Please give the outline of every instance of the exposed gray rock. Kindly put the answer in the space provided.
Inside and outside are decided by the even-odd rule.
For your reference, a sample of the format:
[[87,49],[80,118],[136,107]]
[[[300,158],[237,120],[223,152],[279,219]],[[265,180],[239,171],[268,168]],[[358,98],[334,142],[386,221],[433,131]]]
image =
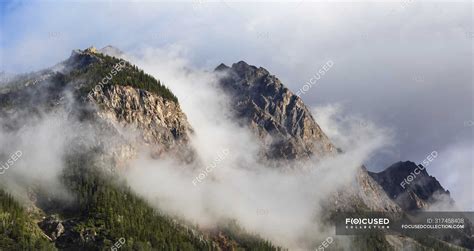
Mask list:
[[[25,119],[38,116],[44,112],[54,112],[61,111],[67,113],[73,121],[79,121],[78,126],[87,132],[96,134],[93,144],[98,146],[107,154],[102,156],[102,163],[107,163],[121,167],[127,161],[137,155],[137,151],[145,144],[150,148],[154,157],[159,157],[166,153],[189,162],[193,157],[193,152],[188,143],[192,129],[178,103],[172,100],[163,98],[159,94],[129,86],[124,83],[120,85],[99,85],[90,79],[101,79],[105,76],[91,75],[90,69],[104,61],[96,49],[92,47],[85,50],[74,50],[69,58],[61,63],[62,67],[61,71],[55,72],[50,70],[34,73],[24,78],[24,82],[15,83],[19,87],[0,94],[0,116],[7,118],[1,126],[15,130]],[[126,70],[136,72],[140,70],[130,66]],[[77,137],[77,144],[85,140],[81,137]],[[38,83],[34,85],[27,85],[31,82]],[[104,53],[112,48],[105,48]]]
[[[284,86],[279,79],[272,75],[265,69],[253,66],[241,61],[229,67],[223,64],[216,67],[216,72],[223,75],[220,82],[221,86],[229,96],[236,115],[240,120],[242,124],[250,126],[259,137],[264,147],[265,156],[270,160],[305,160],[312,156],[320,158],[338,153],[337,149],[315,121],[310,112],[301,99]],[[351,211],[363,209],[368,210],[397,212],[401,209],[390,199],[380,185],[369,176],[364,166],[357,169],[357,174],[353,181],[331,197],[329,206],[330,210],[345,211]]]
[[216,72],[222,75],[220,86],[228,93],[231,100],[231,105],[235,110],[235,115],[241,120],[242,124],[249,125],[262,141],[265,156],[270,159],[306,159],[314,155],[319,158],[329,154],[336,154],[336,149],[313,118],[310,112],[299,97],[295,95],[281,83],[279,79],[269,73],[266,69],[253,66],[241,61],[229,67],[222,64],[216,68]]
[[[188,160],[192,159],[193,153],[189,142],[192,129],[178,103],[164,98],[157,94],[125,85],[107,85],[100,88],[94,88],[89,94],[79,93],[75,99],[77,107],[68,107],[66,91],[78,90],[90,80],[82,75],[80,70],[102,61],[95,47],[83,50],[75,50],[69,59],[65,61],[61,72],[49,71],[26,78],[20,89],[5,89],[0,92],[0,115],[13,117],[12,111],[21,111],[23,107],[35,107],[40,105],[51,110],[58,109],[68,110],[82,125],[97,133],[96,145],[101,147],[106,153],[101,153],[102,161],[116,168],[139,153],[141,145],[145,144],[152,149],[155,157],[170,156]],[[234,113],[242,125],[249,126],[259,138],[262,145],[262,152],[267,160],[284,161],[304,161],[314,157],[318,159],[337,154],[338,150],[318,125],[301,99],[285,87],[280,80],[263,68],[258,68],[241,61],[229,67],[222,64],[216,68],[216,73],[222,75],[220,85],[230,97]],[[399,212],[403,210],[422,209],[434,203],[433,198],[438,195],[449,196],[449,192],[444,190],[437,180],[425,171],[420,174],[413,183],[402,189],[400,183],[417,166],[411,162],[400,162],[379,173],[368,172],[363,166],[358,169],[353,181],[331,196],[327,203],[328,209],[339,211],[357,211]],[[78,232],[72,231],[77,224],[74,220],[61,221],[53,214],[38,224],[52,241],[58,240],[57,247],[65,247],[73,242],[82,243],[94,242],[98,239],[94,229],[88,229]],[[65,83],[54,79],[65,80],[70,72],[75,72],[74,81]],[[403,246],[407,240],[392,239],[392,246]],[[118,52],[114,49],[106,47],[99,52],[110,55]],[[2,127],[17,128],[16,124],[12,123]],[[23,115],[34,114],[35,110],[27,110]]]
[[[429,175],[425,168],[421,165],[417,166],[415,163],[408,161],[404,162],[398,162],[392,165],[383,171],[378,173],[369,172],[370,176],[374,178],[383,188],[390,197],[393,200],[402,208],[407,211],[413,210],[426,209],[436,203],[442,203],[453,206],[455,202],[451,199],[449,191],[444,189],[435,177]],[[414,172],[417,167],[420,171],[413,180],[402,186],[402,182],[414,173]]]
[[50,215],[44,219],[38,224],[39,226],[50,239],[54,241],[60,237],[65,231],[65,229],[60,219],[55,215]]
[[334,210],[344,212],[365,211],[388,212],[400,212],[401,208],[397,204],[393,202],[383,189],[368,173],[368,172],[364,166],[361,167],[356,170],[356,176],[353,182],[345,186],[332,196],[330,203],[331,203],[330,210]]
[[90,101],[98,107],[97,116],[111,124],[130,129],[137,132],[141,137],[137,143],[145,143],[154,150],[154,154],[158,156],[166,152],[188,157],[193,154],[188,144],[190,133],[192,133],[192,129],[180,107],[177,103],[165,99],[155,94],[142,90],[127,86],[113,86],[95,90],[89,96]]

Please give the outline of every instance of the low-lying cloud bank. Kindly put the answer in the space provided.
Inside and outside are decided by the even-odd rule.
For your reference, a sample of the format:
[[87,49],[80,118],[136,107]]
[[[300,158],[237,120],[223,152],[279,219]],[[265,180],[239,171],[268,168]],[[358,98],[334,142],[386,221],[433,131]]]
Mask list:
[[448,146],[440,151],[439,156],[436,161],[439,161],[438,165],[430,169],[430,174],[437,178],[444,187],[448,188],[459,210],[474,211],[474,189],[473,185],[474,177],[474,170],[473,166],[474,160],[474,147],[472,141],[466,140]]
[[[198,169],[180,168],[183,164],[173,159],[155,160],[143,155],[132,163],[125,176],[132,188],[156,206],[168,213],[182,217],[205,228],[214,226],[224,219],[234,219],[248,231],[256,233],[280,245],[292,248],[308,248],[318,240],[322,240],[331,235],[330,229],[322,229],[319,220],[321,204],[331,193],[353,181],[356,169],[376,151],[389,143],[390,136],[387,131],[368,123],[365,127],[357,126],[361,120],[357,118],[342,117],[343,123],[332,119],[337,114],[320,114],[328,118],[324,121],[331,130],[329,134],[345,151],[339,156],[318,161],[314,160],[307,162],[301,170],[287,170],[273,169],[260,162],[258,156],[258,143],[256,138],[248,128],[240,127],[233,119],[226,97],[216,86],[216,77],[213,73],[189,68],[186,61],[162,50],[146,50],[145,57],[131,60],[167,84],[177,96],[195,132],[192,138],[192,144],[202,165]],[[199,183],[193,182],[196,176],[209,166],[213,167]]]
[[[134,63],[166,84],[180,100],[180,104],[194,130],[191,141],[199,166],[183,163],[170,157],[166,159],[152,159],[145,151],[140,153],[138,158],[130,161],[129,168],[123,171],[124,177],[135,192],[147,199],[152,205],[167,213],[197,224],[204,229],[214,227],[223,220],[234,219],[249,232],[256,233],[277,244],[293,249],[309,249],[333,234],[332,228],[323,228],[320,219],[322,202],[333,192],[353,181],[356,169],[376,153],[391,146],[394,138],[393,132],[356,116],[344,116],[340,105],[330,105],[313,109],[316,120],[331,139],[344,152],[338,156],[320,160],[311,160],[298,170],[287,170],[275,169],[265,165],[258,157],[259,142],[248,128],[240,127],[233,118],[227,97],[217,88],[217,77],[211,72],[201,69],[193,69],[181,55],[182,50],[176,46],[164,49],[146,49],[129,58]],[[55,194],[61,193],[68,197],[58,178],[64,167],[64,155],[69,149],[69,142],[79,139],[93,143],[95,135],[62,111],[21,121],[22,127],[16,132],[0,130],[0,141],[2,145],[0,156],[3,164],[14,153],[20,150],[22,154],[0,178],[2,183],[9,191],[26,200],[29,188],[36,184]],[[453,166],[467,167],[463,172],[472,174],[469,164],[473,160],[465,157],[473,150],[459,150],[454,146],[446,160],[446,168]],[[461,172],[451,172],[446,179],[448,188],[458,183],[469,184],[469,177]],[[455,190],[454,198],[472,198],[472,190]],[[459,200],[466,209],[472,201]],[[193,183],[206,168],[206,175]],[[434,173],[436,177],[443,176],[444,172]]]
[[[66,111],[59,111],[47,114],[40,110],[38,116],[26,118],[19,118],[18,123],[20,127],[17,131],[4,130],[0,130],[0,141],[2,144],[0,151],[0,164],[6,168],[6,159],[14,153],[21,152],[21,156],[4,170],[0,176],[0,182],[1,186],[17,197],[26,202],[35,198],[30,196],[33,188],[41,188],[44,192],[69,199],[66,190],[61,183],[59,177],[64,169],[65,161],[65,157],[72,148],[73,142],[92,140],[90,132],[85,131],[76,121],[71,121]],[[4,118],[0,118],[0,125],[4,123]]]

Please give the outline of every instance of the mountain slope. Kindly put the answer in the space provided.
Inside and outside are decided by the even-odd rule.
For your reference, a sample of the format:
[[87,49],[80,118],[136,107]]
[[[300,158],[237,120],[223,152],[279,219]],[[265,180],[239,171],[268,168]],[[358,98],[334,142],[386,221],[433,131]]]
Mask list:
[[[235,115],[242,125],[250,127],[259,137],[265,153],[265,157],[270,160],[306,160],[310,157],[314,156],[318,159],[342,153],[330,140],[317,124],[300,98],[293,94],[274,76],[265,69],[252,66],[242,61],[229,67],[223,64],[219,65],[214,71],[221,76],[220,85],[229,97]],[[420,177],[419,182],[409,187],[410,193],[421,198],[405,198],[398,200],[392,192],[392,184],[408,174],[403,170],[394,167],[392,172],[376,174],[367,171],[364,165],[356,169],[355,178],[329,197],[323,205],[328,214],[335,212],[401,212],[414,208],[413,204],[427,199],[432,195],[438,193],[449,196],[449,192],[445,191],[433,177],[427,176]],[[387,238],[383,236],[362,237],[351,242],[353,250],[385,250],[391,245],[395,247],[394,239]],[[421,244],[409,237],[403,239],[420,248],[430,250],[429,247],[447,247],[434,238],[428,243]]]
[[[133,193],[115,172],[126,165],[129,160],[136,157],[144,146],[151,151],[154,158],[175,157],[186,162],[194,161],[194,152],[189,143],[193,130],[173,93],[157,80],[128,62],[104,54],[117,51],[113,47],[98,51],[93,48],[83,50],[75,50],[68,59],[52,68],[18,77],[15,81],[0,89],[0,105],[1,127],[7,131],[16,131],[33,118],[40,118],[46,114],[64,112],[69,120],[77,124],[89,137],[81,137],[80,133],[70,140],[64,153],[64,169],[59,178],[73,199],[66,202],[55,194],[49,194],[39,188],[32,187],[34,200],[26,203],[28,208],[38,211],[42,217],[33,217],[21,210],[21,205],[3,192],[0,182],[0,216],[6,218],[13,214],[22,225],[0,234],[0,248],[10,248],[16,240],[22,243],[20,248],[30,248],[35,245],[51,248],[48,238],[58,249],[69,250],[73,249],[101,250],[111,248],[120,238],[125,238],[124,249],[153,250],[278,250],[279,248],[255,235],[249,234],[233,222],[209,231],[203,231],[180,219],[171,218],[154,209],[145,200]],[[291,161],[307,161],[335,155],[339,152],[320,128],[301,99],[288,90],[277,78],[264,69],[239,62],[229,67],[220,64],[215,71],[222,76],[220,85],[230,97],[234,114],[243,126],[249,126],[260,139],[265,159],[287,163]],[[327,211],[369,211],[396,212],[410,208],[396,201],[398,191],[392,186],[404,173],[396,167],[379,174],[370,173],[361,165],[352,182],[328,199]],[[355,250],[386,248],[389,244],[382,236],[357,239],[353,244]],[[416,196],[423,198],[439,190],[440,184],[430,176],[428,188],[421,184],[410,188]],[[33,226],[30,232],[26,226]]]
[[[383,171],[378,173],[369,172],[370,176],[374,178],[383,188],[390,197],[393,200],[403,209],[406,211],[425,209],[436,203],[445,203],[448,205],[453,206],[454,202],[450,197],[450,192],[444,189],[435,177],[429,175],[425,168],[418,166],[414,163],[409,161],[404,162],[398,162],[392,165]],[[413,181],[404,184],[404,181],[415,172],[415,169],[419,169],[420,173],[416,175]]]
[[312,156],[321,157],[325,155],[335,153],[336,149],[313,118],[310,112],[299,97],[295,95],[281,83],[279,79],[272,75],[265,69],[253,66],[241,61],[229,67],[223,64],[219,65],[215,70],[223,76],[220,81],[220,85],[229,95],[232,106],[235,110],[235,115],[240,118],[243,124],[250,126],[263,142],[265,156],[270,159],[306,159]]
[[[110,249],[120,238],[125,238],[124,248],[139,250],[220,250],[245,248],[263,250],[277,250],[272,244],[242,230],[238,233],[217,229],[214,234],[204,233],[178,219],[171,218],[154,209],[144,200],[132,192],[115,174],[118,168],[126,166],[126,162],[135,157],[143,147],[150,148],[155,159],[167,155],[180,158],[184,161],[192,161],[193,152],[188,143],[192,129],[175,96],[157,80],[128,62],[102,54],[94,48],[75,50],[68,59],[52,68],[17,78],[0,90],[0,102],[1,128],[8,132],[15,132],[26,123],[33,123],[48,114],[63,113],[72,126],[74,137],[68,137],[63,155],[64,167],[59,179],[74,200],[65,202],[58,194],[43,191],[40,185],[31,187],[33,200],[25,204],[27,208],[39,211],[44,218],[37,222],[43,231],[43,238],[52,240],[56,248],[63,250],[97,250]],[[10,238],[12,242],[21,241],[16,237],[8,237],[1,233],[1,237]],[[0,243],[0,249],[7,248],[7,241]],[[7,213],[6,209],[0,207],[0,215]],[[221,242],[218,235],[227,241]],[[36,219],[28,219],[34,224]]]
[[[318,125],[301,99],[284,86],[279,79],[269,73],[266,69],[253,66],[241,61],[229,67],[223,64],[216,67],[216,72],[222,75],[220,85],[228,95],[235,113],[240,120],[242,124],[249,126],[260,138],[267,158],[271,160],[304,160],[312,156],[322,158],[337,154],[338,150]],[[364,208],[381,211],[400,211],[399,207],[393,203],[383,190],[367,173],[366,167],[361,167],[358,171],[353,183],[348,186],[333,202],[332,208],[351,210],[364,204]]]
[[32,218],[32,216],[10,195],[0,189],[0,250],[55,250],[53,245],[50,243],[48,238],[43,234]]

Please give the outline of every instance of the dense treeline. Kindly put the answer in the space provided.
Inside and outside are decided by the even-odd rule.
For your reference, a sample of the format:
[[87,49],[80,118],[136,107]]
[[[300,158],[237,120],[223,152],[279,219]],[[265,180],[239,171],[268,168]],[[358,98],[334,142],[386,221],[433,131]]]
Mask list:
[[[153,209],[142,199],[132,193],[128,187],[111,174],[105,174],[93,165],[93,158],[89,155],[73,155],[67,158],[68,169],[64,173],[63,177],[65,185],[74,193],[77,204],[73,206],[78,210],[65,210],[64,216],[78,218],[74,231],[80,234],[87,233],[94,233],[95,241],[84,243],[82,247],[91,250],[99,250],[105,247],[109,248],[121,238],[125,238],[125,244],[119,250],[217,250],[216,246],[195,231],[184,227],[172,219]],[[255,237],[246,236],[246,238],[237,239],[237,243],[247,250],[277,250],[270,243]]]
[[112,175],[106,175],[93,166],[89,156],[74,155],[67,159],[68,168],[63,175],[65,184],[73,193],[77,202],[74,206],[75,210],[68,210],[67,216],[77,217],[77,223],[73,230],[79,234],[92,233],[93,241],[84,243],[82,247],[91,250],[99,250],[105,247],[109,248],[121,238],[125,238],[125,243],[120,250],[215,250],[208,241],[200,240],[199,236],[194,236],[192,232],[182,227],[169,218],[161,214],[149,206],[146,202],[135,195],[124,185],[116,182]]
[[13,197],[1,189],[0,190],[0,250],[55,250],[54,246],[47,240],[45,236],[42,236],[40,230],[36,226],[32,219],[28,215],[23,207],[19,203],[15,201]]
[[257,251],[276,250],[285,250],[281,248],[274,246],[271,242],[263,240],[256,234],[250,234],[240,227],[235,220],[230,220],[225,226],[221,226],[220,230],[224,235],[228,237],[232,240],[238,243],[237,250],[253,250]]
[[168,100],[178,102],[177,97],[165,86],[161,82],[137,67],[125,61],[99,53],[93,54],[99,58],[100,58],[101,62],[93,63],[84,68],[80,67],[71,72],[69,77],[71,81],[83,78],[87,79],[88,83],[89,83],[83,91],[88,92],[102,83],[104,87],[115,85],[129,86],[148,91],[156,94]]
[[[198,232],[182,225],[176,221],[149,206],[146,202],[131,192],[129,188],[114,175],[103,171],[94,166],[94,154],[73,154],[66,158],[66,167],[61,178],[65,186],[73,197],[75,202],[71,204],[65,203],[53,198],[49,202],[57,207],[44,205],[49,214],[54,213],[62,220],[64,225],[70,225],[65,233],[56,240],[56,248],[64,250],[108,250],[121,239],[125,240],[119,250],[218,250],[217,243],[211,241],[209,236],[203,236]],[[55,250],[53,244],[47,240],[35,223],[19,203],[15,201],[13,197],[0,190],[0,250]],[[221,229],[234,244],[235,250],[279,250],[270,243],[247,233],[234,224]]]
[[[93,155],[72,155],[66,159],[67,166],[62,177],[65,186],[74,197],[75,204],[69,205],[58,199],[41,204],[40,207],[49,214],[55,214],[67,228],[66,232],[55,241],[56,247],[60,249],[102,250],[112,247],[120,238],[125,238],[125,244],[119,250],[217,250],[216,243],[208,236],[202,236],[196,231],[187,228],[150,207],[146,202],[135,195],[122,183],[116,183],[116,178],[102,172],[92,164]],[[7,94],[10,98],[5,102],[12,107],[47,107],[60,101],[61,93],[65,90],[78,91],[85,95],[98,84],[101,79],[111,73],[113,67],[119,63],[118,59],[98,54],[94,54],[103,60],[83,67],[74,67],[69,71],[51,73],[46,81],[41,80]],[[3,223],[0,234],[0,250],[46,250],[54,248],[29,215],[9,195],[1,194],[0,220],[8,221],[15,218],[14,224]],[[128,85],[153,92],[170,100],[177,101],[176,97],[158,81],[129,63],[125,63],[125,68],[115,74],[104,88],[114,85]],[[238,241],[233,241],[235,249],[258,250],[276,250],[269,242],[247,235],[235,235]]]

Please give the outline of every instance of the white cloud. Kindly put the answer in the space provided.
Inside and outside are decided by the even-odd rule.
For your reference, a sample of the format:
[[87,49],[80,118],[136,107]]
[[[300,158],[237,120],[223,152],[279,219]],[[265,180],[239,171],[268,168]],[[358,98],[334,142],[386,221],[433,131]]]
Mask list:
[[[226,98],[216,87],[216,80],[214,74],[192,68],[185,60],[174,57],[181,54],[169,50],[146,50],[145,57],[131,60],[160,79],[169,86],[182,102],[182,106],[194,130],[192,144],[196,150],[199,165],[187,165],[171,159],[161,160],[152,160],[143,155],[131,163],[131,167],[124,174],[132,188],[155,205],[169,214],[177,215],[204,228],[214,226],[222,220],[233,219],[250,232],[259,234],[263,237],[285,247],[309,249],[314,243],[331,235],[330,230],[321,226],[318,216],[321,212],[320,203],[337,189],[351,182],[355,175],[355,170],[377,150],[385,146],[388,139],[385,131],[372,125],[364,127],[352,126],[345,128],[334,125],[332,135],[346,136],[349,144],[344,154],[318,162],[312,161],[299,171],[292,171],[271,168],[258,160],[258,142],[247,127],[239,127],[232,117]],[[230,152],[217,165],[202,182],[195,186],[192,182],[197,174],[213,163],[215,159],[226,148]],[[346,126],[354,121],[348,118]]]
[[474,149],[472,140],[465,142],[461,142],[447,147],[439,152],[439,156],[433,166],[429,171],[431,175],[437,178],[441,185],[449,190],[458,207],[462,210],[470,211],[474,211],[474,196],[473,192],[474,170],[473,163],[474,165]]

